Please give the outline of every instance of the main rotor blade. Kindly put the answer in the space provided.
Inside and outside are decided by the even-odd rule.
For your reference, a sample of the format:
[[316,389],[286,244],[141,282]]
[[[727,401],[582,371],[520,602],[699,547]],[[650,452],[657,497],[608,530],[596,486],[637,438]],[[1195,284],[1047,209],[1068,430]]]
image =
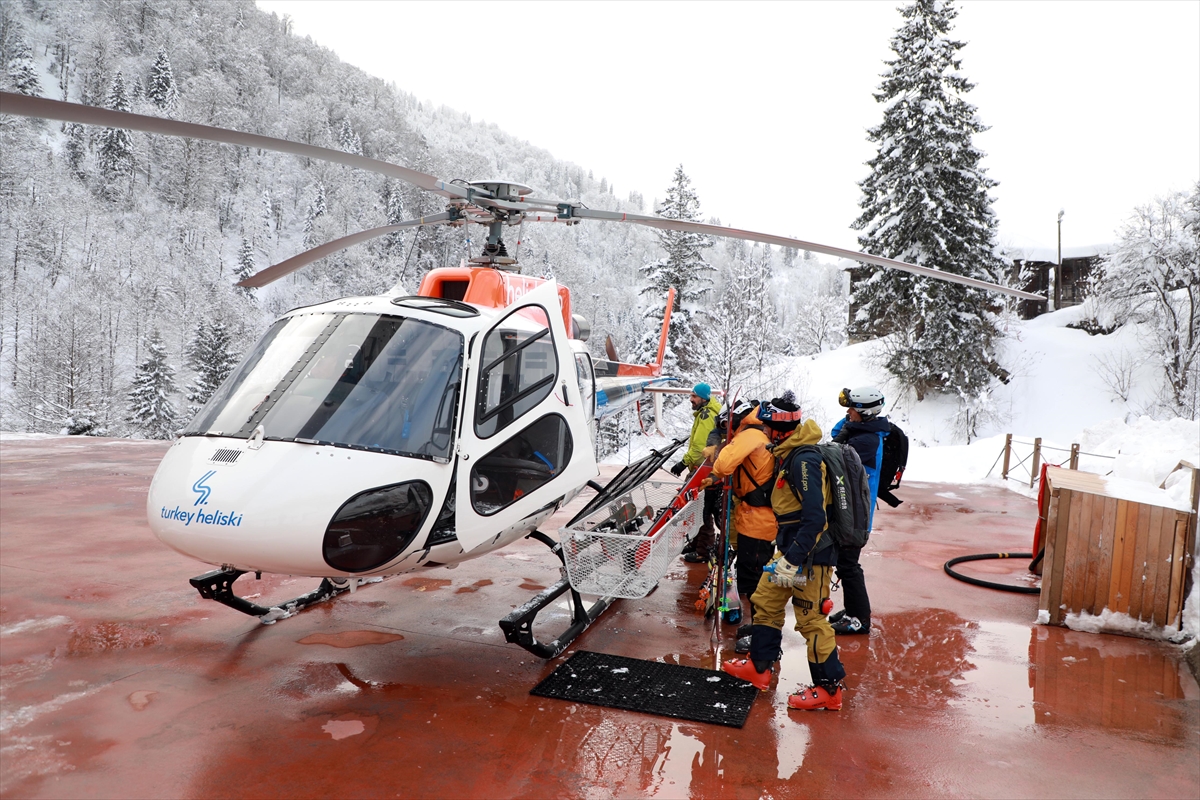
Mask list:
[[934,268],[915,265],[892,259],[775,235],[688,221],[667,219],[662,217],[595,210],[577,207],[571,207],[571,216],[586,219],[629,222],[659,229],[699,233],[776,245],[783,247],[810,251],[894,269],[986,290],[998,292],[1027,300],[1046,301],[1043,296],[947,272]]
[[287,275],[321,258],[362,242],[404,229],[445,223],[455,218],[453,212],[444,212],[438,214],[366,230],[334,240],[306,251],[262,270],[235,284],[240,287],[259,288]]
[[[340,151],[271,137],[163,118],[110,110],[96,107],[0,91],[0,113],[161,134],[257,148],[339,163],[400,179],[447,198],[460,199],[469,197],[467,190],[457,185],[445,183],[433,176],[392,163]],[[475,194],[488,195],[486,191],[475,189]]]

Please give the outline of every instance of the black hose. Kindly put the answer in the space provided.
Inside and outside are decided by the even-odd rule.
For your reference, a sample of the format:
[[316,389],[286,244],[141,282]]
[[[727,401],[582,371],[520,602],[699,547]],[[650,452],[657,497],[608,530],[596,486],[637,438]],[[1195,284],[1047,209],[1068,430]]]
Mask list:
[[954,571],[952,567],[962,562],[1009,558],[1031,558],[1033,553],[989,553],[957,557],[944,563],[944,571],[952,577],[970,584],[998,590],[1028,594],[1040,594],[1040,588],[997,583],[967,576]]

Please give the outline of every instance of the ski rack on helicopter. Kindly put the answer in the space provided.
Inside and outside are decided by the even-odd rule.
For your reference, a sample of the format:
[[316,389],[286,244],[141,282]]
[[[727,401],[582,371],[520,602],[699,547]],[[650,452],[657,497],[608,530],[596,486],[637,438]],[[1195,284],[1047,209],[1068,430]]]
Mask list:
[[[616,600],[612,597],[600,597],[590,607],[586,607],[579,592],[571,585],[561,544],[540,531],[534,531],[526,537],[545,543],[562,562],[560,579],[500,620],[499,624],[504,633],[507,642],[518,645],[535,655],[545,659],[552,659],[561,653]],[[623,495],[646,481],[678,450],[685,440],[678,439],[660,450],[656,450],[638,461],[627,466],[602,488],[592,483],[598,493],[567,524],[573,524],[615,498]],[[571,624],[565,631],[547,643],[539,642],[533,632],[533,624],[538,614],[568,590],[571,598]]]

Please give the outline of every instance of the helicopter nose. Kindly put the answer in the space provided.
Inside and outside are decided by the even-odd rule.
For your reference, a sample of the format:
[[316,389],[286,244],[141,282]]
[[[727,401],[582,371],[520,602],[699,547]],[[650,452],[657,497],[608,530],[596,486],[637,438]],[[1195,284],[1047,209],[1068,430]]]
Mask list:
[[276,573],[320,577],[359,574],[384,567],[410,547],[430,521],[430,509],[444,500],[453,466],[385,454],[289,442],[264,441],[258,450],[249,449],[245,440],[216,440],[206,437],[184,437],[170,449],[157,470],[147,498],[149,525],[161,541],[179,552],[209,564]]

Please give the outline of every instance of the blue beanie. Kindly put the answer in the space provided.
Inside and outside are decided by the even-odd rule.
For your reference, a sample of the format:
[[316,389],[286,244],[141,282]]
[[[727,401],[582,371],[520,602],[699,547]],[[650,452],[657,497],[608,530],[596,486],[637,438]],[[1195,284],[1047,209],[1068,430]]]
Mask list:
[[693,388],[692,392],[703,400],[708,401],[711,396],[711,388],[709,384],[701,382],[703,383],[697,383]]

